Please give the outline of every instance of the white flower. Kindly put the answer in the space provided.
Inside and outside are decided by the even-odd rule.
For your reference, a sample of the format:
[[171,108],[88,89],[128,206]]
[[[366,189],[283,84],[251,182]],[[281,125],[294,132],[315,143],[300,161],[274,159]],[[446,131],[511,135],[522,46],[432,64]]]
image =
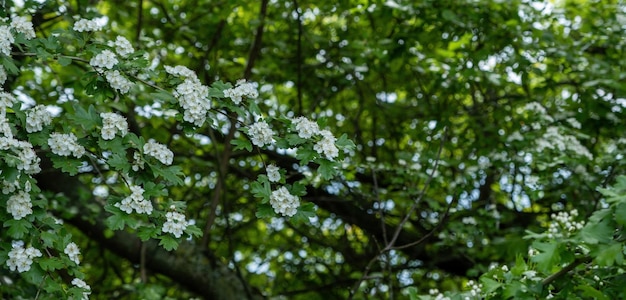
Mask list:
[[5,69],[1,64],[0,67],[0,87],[4,84],[7,78],[7,74]]
[[52,120],[52,116],[44,105],[38,105],[27,111],[26,116],[26,131],[29,133],[42,131],[44,124],[45,126],[50,125]]
[[85,153],[84,147],[78,144],[77,138],[73,133],[65,134],[55,133],[51,133],[48,140],[48,144],[52,152],[57,155],[62,156],[68,156],[72,155],[78,158],[82,157]]
[[119,62],[117,58],[116,57],[115,53],[109,50],[103,50],[95,56],[90,60],[90,65],[98,69],[98,68],[102,68],[111,69]]
[[72,285],[73,285],[79,288],[81,288],[85,290],[87,290],[83,292],[83,300],[89,299],[89,295],[91,294],[91,287],[82,280],[77,278],[75,278],[71,281]]
[[111,87],[112,88],[118,90],[121,94],[125,94],[129,92],[133,85],[133,83],[124,76],[117,70],[110,70],[105,72],[105,76]]
[[3,55],[10,56],[11,54],[11,44],[14,43],[14,38],[10,31],[10,30],[9,26],[3,25],[5,26],[0,26],[0,53],[5,54]]
[[298,135],[302,138],[307,139],[311,138],[312,136],[320,133],[319,125],[317,123],[306,118],[301,116],[292,120],[292,123],[296,125],[296,130],[298,131]]
[[124,57],[128,56],[128,54],[132,54],[134,51],[134,49],[132,45],[125,37],[121,36],[117,36],[115,42],[111,41],[109,42],[109,46],[115,46],[115,49],[118,54]]
[[229,97],[234,103],[238,105],[242,101],[242,97],[253,98],[258,98],[258,92],[254,83],[249,83],[244,80],[239,80],[234,88],[224,90],[223,92],[225,97]]
[[33,24],[24,17],[18,16],[13,16],[10,25],[16,32],[24,34],[24,35],[26,39],[31,39],[36,37],[35,32],[33,28]]
[[276,213],[286,216],[290,217],[296,214],[298,208],[300,204],[298,197],[293,195],[283,186],[276,190],[271,193],[270,198],[270,203]]
[[180,238],[184,231],[188,225],[188,223],[185,219],[185,215],[174,211],[166,212],[166,217],[167,221],[163,225],[162,232],[167,233],[172,233],[176,238]]
[[186,78],[182,83],[178,85],[173,93],[179,102],[179,104],[184,110],[183,120],[193,123],[197,126],[201,126],[205,121],[207,113],[211,107],[211,103],[208,97],[208,87],[202,84],[197,78],[194,73],[193,75]]
[[121,210],[129,214],[131,214],[135,209],[139,214],[144,213],[148,215],[152,214],[153,208],[152,203],[143,197],[144,190],[141,186],[135,185],[130,185],[131,195],[125,198],[120,202],[113,204]]
[[100,116],[102,118],[103,126],[101,130],[101,134],[103,139],[108,140],[112,140],[117,132],[121,132],[120,133],[123,138],[128,132],[128,125],[126,119],[122,116],[118,114],[114,113],[101,113]]
[[7,205],[7,212],[11,214],[15,220],[19,220],[31,214],[32,214],[32,205],[31,201],[30,194],[24,191],[19,191],[19,192],[10,196],[6,203]]
[[[0,91],[0,111],[4,111],[3,107],[4,108],[8,108],[12,107],[16,100],[14,96],[8,93]],[[0,38],[1,40],[1,36]]]
[[181,76],[186,77],[193,78],[197,79],[197,74],[196,76],[195,72],[184,66],[177,66],[173,67],[169,66],[166,65],[164,68],[167,73],[176,76]]
[[70,259],[71,260],[77,264],[77,265],[80,264],[79,257],[80,253],[80,249],[78,247],[74,242],[71,242],[65,247],[64,252]]
[[331,160],[339,155],[338,149],[335,144],[336,139],[329,130],[323,130],[319,132],[323,138],[314,145],[314,150],[321,154],[325,155],[327,159]]
[[150,140],[148,143],[144,144],[143,149],[145,154],[154,157],[162,163],[166,165],[171,165],[173,161],[173,152],[164,145],[156,142],[154,140]]
[[266,167],[266,169],[267,175],[270,182],[276,182],[280,181],[281,177],[281,175],[279,172],[280,168],[272,164],[271,164]]
[[95,20],[93,20],[83,19],[82,18],[80,19],[74,23],[73,30],[77,31],[78,32],[84,32],[97,31],[101,29],[103,27]]
[[42,256],[42,253],[37,249],[32,247],[24,248],[24,243],[21,241],[12,241],[12,250],[8,254],[9,259],[6,261],[7,265],[12,272],[16,270],[21,273],[24,272],[29,271],[32,263],[33,258]]
[[272,144],[274,140],[273,138],[274,132],[265,121],[260,121],[251,125],[248,131],[248,134],[253,144],[261,147],[267,144]]

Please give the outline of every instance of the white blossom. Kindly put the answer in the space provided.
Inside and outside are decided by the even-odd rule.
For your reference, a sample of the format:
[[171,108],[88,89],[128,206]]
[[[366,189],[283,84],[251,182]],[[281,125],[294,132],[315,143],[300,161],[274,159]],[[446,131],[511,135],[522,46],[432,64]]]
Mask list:
[[271,164],[266,167],[266,169],[267,175],[270,182],[276,182],[280,181],[281,177],[280,171],[279,173],[280,168],[272,164]]
[[335,144],[336,139],[329,130],[323,130],[319,132],[323,138],[314,145],[314,150],[318,152],[319,154],[324,155],[330,160],[338,156],[338,149]]
[[79,257],[80,253],[80,249],[78,247],[74,242],[71,242],[65,247],[64,252],[67,256],[68,254],[69,259],[78,265],[80,262]]
[[109,50],[103,50],[95,56],[90,60],[90,65],[98,69],[102,68],[111,69],[119,62],[117,58],[116,57],[115,53]]
[[48,144],[52,152],[57,155],[62,156],[68,156],[72,155],[78,158],[82,157],[85,153],[85,148],[77,142],[77,137],[73,133],[65,134],[55,133],[51,133],[48,140]]
[[140,214],[144,213],[148,215],[152,214],[153,208],[152,203],[143,197],[144,190],[141,186],[135,185],[131,185],[130,188],[131,192],[130,196],[126,197],[122,201],[115,204],[114,205],[119,208],[126,213],[131,214],[134,210]]
[[108,140],[112,140],[118,131],[123,138],[128,132],[128,124],[125,118],[119,114],[113,113],[101,113],[100,116],[102,118],[103,126],[101,130],[101,134],[103,139]]
[[292,123],[296,125],[296,129],[298,132],[299,137],[306,139],[308,139],[315,135],[320,133],[320,129],[318,124],[317,123],[306,118],[301,116],[292,120]]
[[[170,211],[166,213],[166,221],[163,225],[162,232],[167,233],[172,233],[176,238],[180,238],[185,230],[189,223],[185,219],[185,215],[182,214],[175,211]],[[174,209],[174,207],[170,207],[170,209]]]
[[144,143],[143,149],[145,154],[154,157],[162,163],[166,165],[171,165],[173,161],[173,152],[164,145],[156,142],[153,140],[151,140],[145,144]]
[[71,281],[72,285],[73,285],[79,288],[81,288],[85,290],[87,290],[83,292],[83,298],[81,299],[85,300],[89,299],[89,295],[91,294],[91,289],[89,285],[84,281],[80,279],[76,278],[75,278]]
[[52,120],[52,116],[44,105],[37,105],[26,112],[26,131],[29,133],[42,131],[44,125],[49,126]]
[[134,52],[134,49],[132,45],[125,37],[121,36],[117,36],[115,42],[111,41],[109,42],[109,46],[113,47],[114,46],[117,53],[121,56],[126,57]]
[[133,86],[133,82],[129,80],[124,76],[117,70],[109,70],[104,73],[107,80],[112,88],[118,90],[122,94],[128,93]]
[[3,25],[4,26],[0,26],[0,53],[1,53],[7,56],[11,56],[11,44],[14,43],[14,38],[10,31],[10,30],[9,26]]
[[6,82],[7,78],[7,74],[5,69],[3,65],[0,65],[0,87]]
[[174,67],[165,65],[167,66],[164,67],[167,73],[176,76],[180,76],[197,79],[197,74],[196,76],[195,72],[184,66],[179,65]]
[[258,92],[254,83],[250,82],[246,82],[246,80],[239,80],[234,88],[227,89],[223,91],[225,97],[231,98],[232,101],[237,105],[241,103],[242,97],[253,98],[258,98]]
[[25,38],[27,39],[31,39],[36,37],[35,32],[33,26],[33,24],[24,17],[18,16],[13,16],[10,25],[16,32],[24,34]]
[[298,208],[300,204],[298,197],[293,195],[283,186],[276,190],[271,192],[270,199],[270,203],[276,213],[279,214],[290,217],[296,214]]
[[24,248],[24,243],[21,241],[12,241],[12,250],[8,254],[9,259],[5,262],[11,271],[15,271],[16,270],[21,273],[24,272],[29,271],[33,261],[33,258],[42,256],[42,253],[37,249],[32,247]]
[[7,212],[11,214],[15,220],[19,220],[33,213],[32,208],[31,198],[29,193],[25,191],[20,191],[10,196],[6,203],[7,207]]
[[96,20],[82,19],[83,18],[80,19],[74,23],[73,30],[77,31],[78,32],[86,32],[97,31],[101,29],[102,27]]
[[195,76],[191,77],[188,77],[180,84],[176,88],[173,94],[176,97],[184,111],[183,115],[183,119],[188,122],[193,123],[197,126],[201,126],[205,122],[207,113],[211,107],[211,103],[208,97],[208,87],[202,84]]
[[275,141],[273,140],[274,132],[265,121],[259,121],[259,122],[252,124],[248,130],[248,134],[253,144],[257,146],[261,147],[267,144],[271,144]]

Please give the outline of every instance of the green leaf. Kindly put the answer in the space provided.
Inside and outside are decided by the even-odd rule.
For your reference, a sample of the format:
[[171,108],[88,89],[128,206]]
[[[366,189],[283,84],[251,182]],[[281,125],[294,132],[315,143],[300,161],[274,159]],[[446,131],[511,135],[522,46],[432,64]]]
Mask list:
[[4,222],[3,225],[6,229],[8,226],[7,234],[11,237],[15,239],[20,239],[24,238],[25,234],[29,233],[29,231],[32,227],[32,223],[27,220],[23,218],[19,220],[11,219]]
[[299,148],[297,149],[296,158],[300,161],[300,165],[305,165],[309,162],[313,160],[317,155],[317,152],[312,149],[311,147],[305,147],[303,148]]
[[485,294],[489,294],[493,293],[501,287],[502,285],[501,283],[497,281],[487,277],[489,275],[485,275],[481,277],[480,276],[480,281],[483,286],[483,291]]
[[159,92],[151,93],[150,92],[150,96],[158,100],[161,100],[167,103],[177,103],[178,100],[169,92],[165,91],[157,91]]
[[244,149],[250,152],[254,149],[253,148],[251,142],[248,140],[233,139],[232,141],[231,139],[231,144],[235,146],[234,149],[235,150],[240,150]]
[[260,219],[264,218],[268,218],[277,216],[277,215],[271,205],[267,204],[259,204],[257,208],[256,217]]
[[50,159],[53,163],[54,168],[60,169],[62,171],[67,173],[72,176],[77,175],[79,167],[83,165],[83,161],[70,157],[66,157],[58,156],[51,154]]
[[347,150],[352,150],[356,148],[356,146],[353,141],[348,138],[347,135],[348,134],[343,133],[335,143],[337,147]]
[[203,232],[200,229],[200,228],[194,225],[189,225],[185,228],[184,232],[190,235],[195,237],[199,237],[202,236]]
[[40,267],[45,271],[52,271],[64,268],[66,266],[65,265],[61,259],[57,257],[45,257],[38,260]]
[[580,238],[585,242],[589,244],[608,243],[613,237],[614,228],[608,224],[612,221],[608,218],[603,219],[600,223],[594,223],[591,217],[589,221],[579,233]]
[[299,196],[301,197],[306,195],[306,187],[302,184],[298,182],[295,182],[291,187],[289,190],[292,195]]
[[2,59],[2,64],[4,67],[7,73],[11,75],[15,75],[19,73],[19,70],[11,58],[7,56],[1,55]]
[[111,169],[117,170],[122,172],[124,173],[128,173],[130,169],[131,165],[131,164],[127,159],[125,155],[118,153],[113,153],[115,154],[111,154],[107,160],[107,163]]
[[560,265],[560,257],[559,244],[556,242],[552,242],[548,243],[536,241],[532,244],[534,248],[540,251],[540,253],[532,257],[531,260],[536,263],[538,270],[548,273],[552,272],[553,267]]
[[169,235],[163,235],[159,237],[160,241],[159,244],[161,247],[162,245],[165,250],[170,251],[177,249],[178,245],[178,241],[173,237]]
[[90,105],[86,111],[81,105],[77,104],[73,106],[74,110],[74,114],[69,114],[68,119],[72,120],[75,125],[80,126],[86,130],[86,131],[90,131],[99,125],[100,119],[99,115],[96,111],[93,105]]
[[121,230],[125,228],[126,222],[128,218],[127,216],[124,216],[120,214],[116,214],[109,216],[105,221],[105,225],[106,223],[107,227],[113,230]]
[[69,58],[65,56],[62,56],[57,59],[59,60],[57,60],[60,65],[65,67],[66,66],[70,65],[72,63],[72,59]]
[[292,220],[297,223],[305,222],[309,222],[310,218],[316,217],[315,206],[313,203],[308,202],[298,207],[296,214],[292,217]]
[[153,226],[140,226],[137,231],[137,236],[144,242],[150,239],[155,238],[161,233],[161,230],[152,224],[151,225]]
[[256,181],[251,184],[251,191],[253,195],[257,198],[261,198],[262,199],[261,203],[267,203],[269,200],[271,192],[271,185],[266,175],[259,175]]
[[333,162],[325,159],[321,159],[320,158],[319,163],[318,171],[324,180],[329,180],[333,178],[336,172],[336,163]]
[[209,97],[216,98],[224,98],[224,96],[223,91],[227,89],[233,88],[232,84],[223,82],[218,80],[218,81],[214,82],[209,89]]
[[287,142],[288,142],[289,146],[294,146],[302,144],[306,142],[308,140],[303,138],[302,138],[297,134],[288,134],[286,138]]
[[156,176],[160,176],[164,179],[173,184],[179,186],[183,184],[182,177],[185,175],[182,171],[182,167],[178,166],[171,166],[167,167],[163,166],[157,166],[150,164],[149,165]]
[[623,247],[622,243],[614,243],[607,247],[601,247],[600,252],[599,250],[594,260],[601,266],[612,266],[616,263],[621,266],[624,260]]
[[580,285],[576,287],[576,289],[582,291],[582,296],[584,296],[584,299],[608,300],[610,299],[601,292],[592,287],[588,285]]

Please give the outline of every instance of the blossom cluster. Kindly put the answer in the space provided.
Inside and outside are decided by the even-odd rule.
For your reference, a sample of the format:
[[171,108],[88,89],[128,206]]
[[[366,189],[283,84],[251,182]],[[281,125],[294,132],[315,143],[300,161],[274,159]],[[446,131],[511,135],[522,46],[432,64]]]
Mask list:
[[71,242],[65,247],[64,252],[67,256],[68,254],[69,259],[78,265],[80,262],[79,257],[80,253],[80,249],[78,247],[74,242]]
[[470,288],[470,294],[472,297],[476,297],[481,295],[481,292],[483,285],[479,283],[472,280],[469,280],[467,283],[467,287]]
[[548,238],[559,238],[568,236],[572,233],[583,228],[585,223],[584,221],[575,222],[575,219],[578,215],[578,210],[574,209],[569,212],[560,212],[556,214],[551,214],[552,221],[549,226],[548,231]]
[[[185,218],[185,215],[174,211],[170,211],[166,213],[166,221],[163,225],[162,232],[167,233],[172,233],[176,238],[180,238],[182,236],[183,232],[187,227],[188,223]],[[172,205],[169,209],[173,210],[176,208]]]
[[105,77],[111,88],[118,90],[122,94],[128,93],[133,86],[133,82],[127,79],[120,71],[116,70],[109,70],[104,72]]
[[7,212],[11,214],[15,220],[19,220],[33,213],[32,206],[30,195],[27,191],[22,190],[10,196],[7,202]]
[[[28,142],[15,139],[9,134],[7,137],[7,132],[2,130],[3,128],[2,119],[0,116],[0,133],[4,133],[6,136],[0,136],[0,150],[12,151],[18,158],[16,165],[12,165],[10,166],[15,167],[20,171],[22,171],[26,174],[36,174],[42,171],[39,165],[41,159],[36,154],[33,148],[33,145]],[[10,133],[10,129],[9,127],[8,133]]]
[[223,91],[224,96],[229,98],[237,105],[241,103],[243,97],[252,98],[258,98],[258,92],[254,83],[248,82],[244,80],[239,80],[234,88],[227,89]]
[[271,164],[266,167],[266,169],[267,175],[270,182],[276,182],[280,181],[281,177],[281,175],[279,171],[280,170],[279,167],[276,166],[272,164]]
[[560,133],[559,127],[553,126],[549,126],[543,136],[536,141],[537,147],[537,151],[540,152],[544,151],[545,149],[549,149],[556,150],[562,152],[568,150],[572,152],[592,160],[593,156],[589,150],[584,146],[580,142],[577,138],[571,135],[564,135]]
[[116,56],[115,53],[109,50],[104,50],[99,53],[93,57],[91,59],[89,63],[92,66],[97,70],[101,71],[104,69],[112,69],[119,61]]
[[450,298],[445,296],[441,293],[440,293],[438,289],[434,288],[436,289],[429,289],[429,294],[433,297],[435,297],[432,299],[439,300],[450,300]]
[[103,126],[101,130],[101,135],[104,140],[112,140],[117,132],[119,132],[123,138],[128,132],[128,125],[126,119],[122,116],[118,114],[114,113],[101,113],[100,116],[102,119]]
[[274,132],[265,121],[260,121],[250,125],[248,130],[248,134],[253,144],[257,146],[261,147],[267,144],[272,144],[274,141]]
[[153,208],[152,203],[143,197],[144,189],[140,186],[134,185],[130,185],[131,195],[125,198],[120,202],[113,204],[121,210],[131,215],[134,209],[138,214],[144,213],[148,215],[152,214]]
[[96,20],[82,19],[83,18],[80,19],[74,23],[73,30],[79,32],[89,32],[98,31],[103,28],[102,27]]
[[208,87],[202,84],[195,73],[186,67],[180,66],[173,67],[169,66],[165,66],[166,72],[172,75],[185,77],[184,81],[177,86],[173,94],[179,102],[179,105],[184,109],[183,118],[185,121],[190,122],[197,126],[201,126],[205,122],[207,113],[211,107],[211,103],[208,97]]
[[16,270],[21,273],[24,272],[29,271],[33,261],[33,258],[42,256],[42,253],[37,249],[32,247],[24,248],[24,241],[12,241],[12,250],[8,254],[9,259],[5,262],[11,271],[15,271]]
[[143,149],[145,154],[154,157],[162,163],[166,165],[171,165],[173,161],[173,152],[164,145],[151,140],[145,144],[144,143]]
[[122,57],[126,57],[134,52],[134,49],[132,45],[125,37],[121,36],[117,36],[115,41],[109,41],[108,45],[111,47],[115,47],[115,51]]
[[83,298],[81,299],[85,300],[89,298],[88,297],[91,293],[91,287],[82,280],[78,278],[74,278],[71,282],[71,284],[79,288],[81,288],[85,290],[87,290],[83,292]]
[[44,105],[38,105],[27,111],[26,116],[26,131],[29,133],[38,132],[42,130],[44,125],[46,126],[50,124],[52,120],[52,116]]
[[337,157],[339,153],[338,149],[335,143],[336,139],[333,135],[329,130],[320,130],[319,125],[315,122],[301,116],[297,118],[292,119],[292,124],[294,125],[299,137],[306,139],[309,139],[319,135],[321,138],[314,146],[314,150],[320,154],[320,155],[324,155],[327,159],[331,160]]
[[0,65],[0,87],[4,84],[7,79],[7,74],[5,69],[3,65]]
[[30,39],[35,38],[35,34],[32,23],[24,17],[14,16],[11,21],[9,25],[4,25],[0,26],[0,53],[7,56],[11,56],[11,46],[15,41],[14,35],[12,34],[11,29],[12,29],[17,33],[22,33],[26,39]]
[[85,153],[85,149],[82,145],[78,144],[77,137],[72,133],[67,134],[55,133],[51,133],[48,140],[48,144],[52,152],[57,155],[62,156],[68,156],[72,155],[78,158],[82,157]]
[[270,203],[273,208],[275,212],[289,217],[295,215],[300,204],[299,198],[293,195],[283,186],[276,190],[271,192],[270,199]]

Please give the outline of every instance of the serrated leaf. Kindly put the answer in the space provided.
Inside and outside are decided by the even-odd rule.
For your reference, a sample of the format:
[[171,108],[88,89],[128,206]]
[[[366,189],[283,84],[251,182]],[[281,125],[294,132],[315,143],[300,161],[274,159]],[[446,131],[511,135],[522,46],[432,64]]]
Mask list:
[[11,237],[15,239],[22,239],[29,231],[32,227],[32,223],[27,220],[23,218],[19,220],[11,219],[4,222],[3,225],[6,229],[8,226],[7,234]]
[[137,236],[144,242],[150,239],[155,238],[161,233],[160,229],[153,225],[154,226],[142,226],[138,228],[137,232]]
[[614,243],[611,245],[606,247],[602,247],[598,252],[594,260],[601,266],[613,266],[615,262],[619,266],[624,262],[623,249],[623,245],[620,243]]
[[299,148],[297,149],[296,158],[300,161],[300,165],[305,165],[309,162],[313,160],[317,155],[317,152],[315,151],[310,147],[306,147],[304,148]]
[[245,140],[236,139],[232,140],[231,139],[231,144],[235,146],[234,149],[235,150],[242,150],[244,149],[250,152],[254,149],[253,148],[251,143],[249,140]]
[[161,235],[163,236],[159,237],[160,241],[159,244],[161,247],[162,245],[165,250],[170,251],[177,249],[178,245],[178,241],[176,239],[169,235]]
[[257,198],[261,198],[262,199],[261,203],[267,203],[269,200],[271,192],[271,185],[266,175],[260,175],[255,182],[252,182],[251,187],[251,191],[253,195]]
[[315,206],[313,203],[308,202],[298,207],[296,214],[291,219],[295,222],[309,222],[311,218],[316,217]]
[[335,163],[325,159],[320,159],[319,162],[318,172],[324,180],[329,180],[333,178],[336,172],[335,168],[336,164]]
[[579,233],[580,238],[585,242],[589,244],[608,243],[612,239],[614,230],[609,224],[611,220],[607,218],[603,219],[597,223],[591,222],[592,218],[590,218],[588,223],[583,227]]
[[540,253],[532,257],[531,260],[536,263],[538,270],[548,273],[551,272],[553,267],[559,264],[560,258],[559,244],[555,242],[554,243],[534,242],[532,246],[540,252]]
[[268,218],[277,216],[277,215],[273,209],[269,204],[259,204],[257,208],[256,217],[261,219],[264,218]]
[[352,150],[356,148],[356,146],[353,141],[348,138],[347,136],[348,135],[344,133],[337,139],[336,143],[335,143],[337,147],[342,148],[348,150]]
[[195,237],[199,237],[203,234],[201,230],[197,226],[193,225],[188,225],[185,229],[184,231],[185,233]]
[[580,285],[576,287],[576,289],[582,291],[582,296],[584,296],[584,299],[609,300],[608,299],[603,293],[592,287],[588,285]]
[[288,142],[289,146],[294,146],[302,144],[306,142],[308,140],[303,138],[302,138],[297,134],[288,134],[286,138],[287,142]]
[[106,223],[107,227],[113,230],[123,230],[126,224],[127,216],[123,216],[120,214],[115,214],[110,216],[105,220],[105,225]]
[[110,168],[120,171],[124,173],[128,173],[130,169],[131,165],[131,163],[127,160],[126,156],[118,153],[113,153],[115,154],[110,155],[108,159],[107,160],[107,164],[108,164]]
[[482,291],[486,294],[488,295],[498,290],[502,285],[502,283],[487,277],[487,275],[480,277],[480,282],[483,286],[483,287]]
[[72,63],[72,59],[69,58],[65,56],[62,56],[57,59],[59,60],[57,60],[60,65],[65,67],[66,66],[70,65]]
[[53,156],[52,154],[50,158],[53,163],[54,167],[61,170],[62,171],[67,173],[72,176],[76,175],[78,172],[79,167],[83,166],[83,162],[79,160],[69,157],[62,157],[54,155]]
[[45,257],[38,260],[40,267],[45,271],[52,271],[64,268],[65,266],[63,262],[60,258],[56,257]]
[[4,67],[7,73],[11,75],[15,75],[19,73],[19,69],[17,67],[9,56],[4,56],[3,54],[2,59],[2,64]]
[[218,81],[214,82],[209,89],[209,97],[216,98],[224,98],[224,96],[223,91],[227,89],[233,88],[232,84],[223,82],[218,80]]
[[93,105],[90,105],[86,111],[82,106],[78,105],[74,105],[74,114],[69,114],[68,117],[75,125],[83,127],[86,131],[90,131],[95,128],[100,120],[100,118]]
[[157,91],[159,92],[151,93],[150,92],[150,96],[156,99],[161,100],[168,103],[177,103],[178,100],[169,92],[165,91]]
[[173,184],[179,186],[183,184],[182,178],[184,175],[180,166],[171,166],[167,167],[163,166],[158,167],[150,164],[150,166],[155,175],[160,176],[164,179]]
[[306,195],[306,187],[302,184],[298,182],[297,182],[293,184],[289,190],[292,195],[299,196],[301,197]]

